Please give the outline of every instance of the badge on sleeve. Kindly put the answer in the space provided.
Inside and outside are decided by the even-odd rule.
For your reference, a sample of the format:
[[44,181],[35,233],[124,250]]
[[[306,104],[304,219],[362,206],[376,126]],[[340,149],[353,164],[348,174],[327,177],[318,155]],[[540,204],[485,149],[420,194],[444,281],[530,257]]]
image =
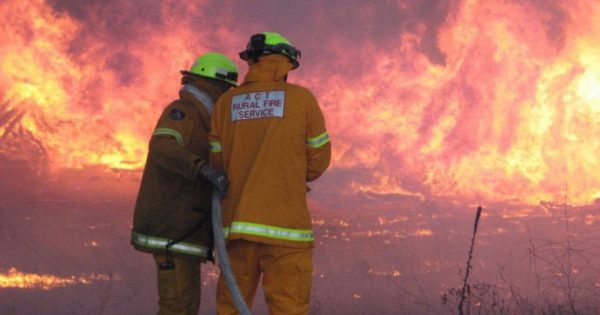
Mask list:
[[174,110],[173,108],[169,114],[169,117],[173,120],[182,120],[185,118],[186,114],[182,110],[175,108]]

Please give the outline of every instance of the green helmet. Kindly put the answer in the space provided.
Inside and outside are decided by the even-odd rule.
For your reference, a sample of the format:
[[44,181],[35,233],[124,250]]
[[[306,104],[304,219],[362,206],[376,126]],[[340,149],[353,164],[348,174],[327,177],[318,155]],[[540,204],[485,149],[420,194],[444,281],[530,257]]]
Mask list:
[[288,57],[293,64],[293,69],[296,69],[299,65],[298,59],[300,58],[301,54],[299,50],[292,46],[291,42],[280,34],[273,32],[264,32],[262,33],[252,35],[245,51],[239,53],[240,58],[244,60],[252,59],[257,61],[260,56],[267,54],[275,53],[282,54]]
[[219,80],[227,83],[233,86],[237,85],[238,70],[236,64],[226,56],[222,54],[213,52],[210,52],[198,57],[192,65],[189,70],[183,70],[179,73],[186,75],[195,75],[207,78]]

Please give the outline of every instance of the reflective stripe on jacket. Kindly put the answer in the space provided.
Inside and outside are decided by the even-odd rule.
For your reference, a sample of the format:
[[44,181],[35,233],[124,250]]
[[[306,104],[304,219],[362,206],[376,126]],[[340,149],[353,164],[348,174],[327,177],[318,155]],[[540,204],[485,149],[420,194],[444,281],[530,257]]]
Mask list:
[[[164,238],[146,235],[134,232],[132,232],[132,243],[133,243],[141,247],[149,248],[153,248],[162,251],[171,240]],[[170,247],[170,250],[175,253],[179,253],[183,254],[192,255],[200,257],[207,257],[210,249],[207,247],[196,244],[185,242],[179,242]]]
[[259,63],[251,65],[244,84],[224,94],[217,103],[211,120],[210,147],[212,163],[226,170],[230,184],[226,197],[222,200],[223,224],[229,239],[240,239],[292,247],[309,247],[313,245],[314,239],[306,198],[307,187],[306,183],[319,177],[330,164],[331,146],[323,115],[317,101],[310,91],[300,86],[284,82],[283,78],[289,69],[289,62],[281,55],[274,54],[261,58]]
[[232,221],[230,227],[223,227],[224,234],[227,238],[230,233],[236,233],[260,236],[268,238],[292,241],[296,242],[309,241],[314,241],[313,230],[302,230],[283,228],[274,226],[270,226],[247,222]]

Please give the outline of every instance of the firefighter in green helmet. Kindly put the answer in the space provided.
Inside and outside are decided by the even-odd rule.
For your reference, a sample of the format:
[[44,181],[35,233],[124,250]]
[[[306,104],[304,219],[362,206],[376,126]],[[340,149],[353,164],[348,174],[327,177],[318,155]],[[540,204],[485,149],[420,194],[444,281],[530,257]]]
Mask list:
[[201,283],[200,278],[200,263],[212,260],[212,233],[210,215],[211,192],[214,187],[223,194],[227,188],[227,180],[224,174],[207,163],[209,154],[208,137],[213,106],[220,95],[236,85],[238,72],[237,65],[227,57],[218,53],[206,53],[198,58],[188,70],[182,71],[182,87],[179,93],[179,98],[168,105],[161,115],[150,139],[148,155],[135,207],[131,243],[137,250],[153,254],[157,269],[160,315],[195,315],[199,312]]

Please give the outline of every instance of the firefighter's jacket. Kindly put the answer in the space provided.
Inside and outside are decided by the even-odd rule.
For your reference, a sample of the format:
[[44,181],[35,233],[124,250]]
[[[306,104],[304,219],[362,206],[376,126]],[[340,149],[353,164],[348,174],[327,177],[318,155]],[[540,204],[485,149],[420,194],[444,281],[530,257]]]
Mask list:
[[226,171],[230,185],[222,204],[222,212],[224,231],[229,240],[239,239],[291,247],[313,247],[314,241],[311,220],[307,205],[307,182],[317,179],[330,164],[331,146],[322,112],[313,94],[301,86],[286,83],[283,79],[292,66],[284,56],[275,54],[261,57],[260,61],[251,65],[242,85],[225,93],[217,102],[211,122],[210,142],[211,162]]
[[172,254],[204,262],[211,255],[212,235],[210,215],[210,206],[211,186],[209,182],[197,179],[200,167],[207,162],[209,153],[208,144],[208,134],[210,127],[210,116],[216,94],[207,83],[202,82],[206,87],[201,89],[191,84],[185,84],[180,92],[180,98],[168,105],[162,114],[154,130],[149,146],[149,151],[135,208],[131,243],[137,250],[153,253],[164,253],[167,243],[189,235],[169,248]]

